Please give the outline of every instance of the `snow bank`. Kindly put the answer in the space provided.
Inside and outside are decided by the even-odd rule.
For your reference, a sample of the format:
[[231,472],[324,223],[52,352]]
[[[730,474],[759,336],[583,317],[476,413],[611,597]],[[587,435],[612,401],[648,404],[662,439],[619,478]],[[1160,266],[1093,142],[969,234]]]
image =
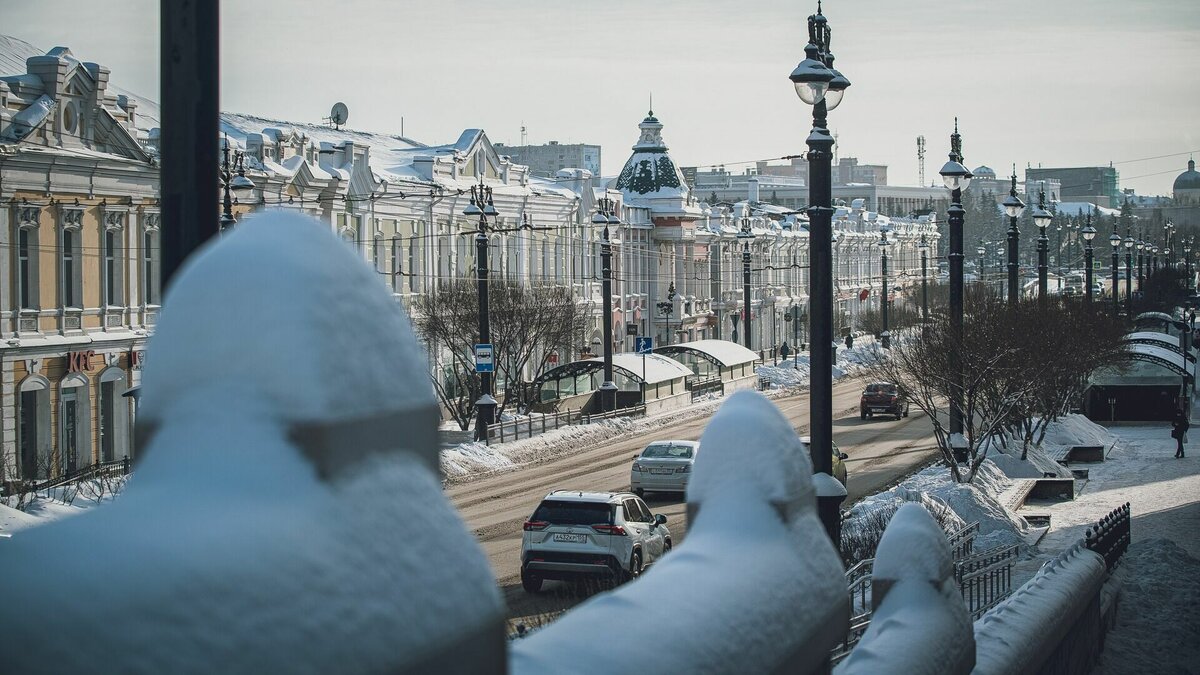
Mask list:
[[[845,588],[829,582],[844,572],[817,516],[809,461],[785,417],[758,393],[740,392],[731,397],[711,421],[701,440],[706,452],[698,456],[687,496],[695,515],[685,542],[634,582],[586,601],[551,625],[510,646],[510,670],[514,675],[636,672],[659,673],[810,672],[818,669],[836,642],[843,638],[849,610]],[[620,639],[620,649],[599,636],[613,636],[614,626],[632,629],[634,639]],[[745,428],[762,429],[752,444],[745,443]]]
[[[800,353],[791,358],[780,361],[778,366],[770,365],[759,366],[755,371],[759,378],[767,380],[771,389],[792,388],[807,388],[809,384],[810,360],[808,353]],[[873,339],[865,338],[856,341],[854,348],[846,349],[839,346],[836,355],[836,363],[832,366],[833,380],[859,373],[876,358],[875,353],[877,349]]]

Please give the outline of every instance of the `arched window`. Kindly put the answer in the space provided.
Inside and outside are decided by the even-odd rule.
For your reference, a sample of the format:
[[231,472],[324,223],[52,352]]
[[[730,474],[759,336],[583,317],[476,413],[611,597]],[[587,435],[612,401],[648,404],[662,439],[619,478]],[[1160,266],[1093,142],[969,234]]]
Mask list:
[[73,373],[63,378],[59,386],[58,445],[58,474],[69,474],[80,470],[91,464],[89,395],[87,377],[80,373]]
[[142,239],[142,279],[143,305],[160,305],[160,277],[159,260],[158,229],[148,229],[144,231]]
[[98,379],[98,389],[97,412],[99,419],[99,458],[101,462],[109,462],[129,456],[128,428],[130,413],[130,400],[123,396],[127,388],[127,375],[120,367],[110,367],[102,371]]
[[[50,404],[50,385],[47,379],[40,375],[30,375],[21,381],[17,387],[16,415],[17,419],[17,439],[16,475],[24,480],[44,479],[49,477],[52,469],[51,452],[52,438],[50,432],[51,415]],[[5,467],[5,473],[9,473],[9,467]]]

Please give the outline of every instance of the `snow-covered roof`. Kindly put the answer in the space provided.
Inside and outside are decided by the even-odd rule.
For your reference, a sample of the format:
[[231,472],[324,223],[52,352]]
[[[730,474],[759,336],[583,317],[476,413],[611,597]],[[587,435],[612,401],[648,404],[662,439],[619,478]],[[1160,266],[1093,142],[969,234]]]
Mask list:
[[1119,210],[1101,206],[1088,202],[1058,202],[1055,206],[1056,210],[1059,215],[1079,216],[1085,214],[1090,214],[1094,215],[1098,212],[1107,216],[1119,216]]
[[1179,341],[1178,337],[1165,333],[1154,331],[1138,331],[1126,335],[1124,339],[1129,341],[1136,340],[1151,340],[1161,342],[1175,349],[1179,348]]
[[[614,367],[624,371],[635,380],[642,381],[649,385],[687,377],[693,374],[690,368],[673,359],[657,354],[640,355],[633,353],[620,353],[612,355]],[[597,357],[586,361],[603,363],[603,358]],[[645,368],[643,377],[643,363]]]
[[749,349],[739,344],[728,340],[707,339],[659,347],[662,349],[682,350],[701,354],[727,368],[754,362],[759,358],[757,354]]

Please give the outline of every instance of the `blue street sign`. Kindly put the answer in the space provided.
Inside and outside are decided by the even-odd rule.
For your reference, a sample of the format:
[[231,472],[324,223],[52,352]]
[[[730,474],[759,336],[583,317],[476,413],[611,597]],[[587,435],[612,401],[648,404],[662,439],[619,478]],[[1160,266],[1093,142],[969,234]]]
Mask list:
[[475,364],[476,372],[481,373],[494,373],[494,356],[493,345],[489,343],[475,345]]
[[641,354],[651,353],[653,348],[653,337],[635,337],[635,352]]

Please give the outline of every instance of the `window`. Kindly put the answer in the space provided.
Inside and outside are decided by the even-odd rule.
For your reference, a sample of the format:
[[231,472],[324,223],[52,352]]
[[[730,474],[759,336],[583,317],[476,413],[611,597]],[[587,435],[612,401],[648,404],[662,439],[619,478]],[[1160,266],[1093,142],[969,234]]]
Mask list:
[[120,290],[121,280],[119,270],[120,264],[119,241],[119,230],[105,230],[104,239],[103,261],[104,271],[103,287],[105,304],[111,306],[119,306],[122,302]]
[[128,447],[129,399],[123,396],[126,389],[126,376],[124,371],[118,367],[109,367],[99,375],[99,386],[97,412],[99,416],[98,435],[101,462],[113,461],[128,456]]
[[114,396],[115,382],[100,382],[98,402],[99,424],[99,437],[102,462],[112,461],[115,457],[115,403]]
[[378,274],[385,274],[384,260],[383,239],[381,235],[377,235],[373,238],[372,245],[372,263],[375,270]]
[[142,258],[143,275],[142,279],[143,291],[143,303],[147,305],[159,305],[159,274],[157,240],[157,233],[153,231],[146,231],[143,235]]
[[71,473],[87,467],[91,463],[88,379],[78,372],[64,377],[60,385],[58,431],[58,473]]
[[[45,378],[38,375],[32,375],[22,380],[18,387],[17,408],[17,464],[16,469],[20,478],[28,480],[49,478],[51,467],[49,444],[51,439],[49,431],[50,417],[49,383]],[[5,474],[10,469],[5,466]]]
[[392,250],[391,281],[390,285],[393,291],[397,293],[404,291],[402,271],[403,253],[402,239],[397,236],[392,238]]
[[64,390],[61,403],[61,421],[60,450],[63,461],[63,470],[67,473],[73,473],[80,468],[79,447],[79,401],[74,389]]
[[541,503],[530,520],[550,523],[557,525],[579,525],[612,524],[614,514],[613,509],[610,505],[601,503],[546,500]]
[[18,301],[19,309],[31,309],[35,308],[32,284],[35,278],[32,268],[31,253],[31,231],[26,228],[20,228],[18,235]]
[[80,304],[77,296],[75,280],[78,272],[77,267],[76,250],[79,232],[71,229],[64,229],[62,235],[61,255],[62,265],[62,277],[61,281],[62,295],[62,306],[67,307],[75,307]]

